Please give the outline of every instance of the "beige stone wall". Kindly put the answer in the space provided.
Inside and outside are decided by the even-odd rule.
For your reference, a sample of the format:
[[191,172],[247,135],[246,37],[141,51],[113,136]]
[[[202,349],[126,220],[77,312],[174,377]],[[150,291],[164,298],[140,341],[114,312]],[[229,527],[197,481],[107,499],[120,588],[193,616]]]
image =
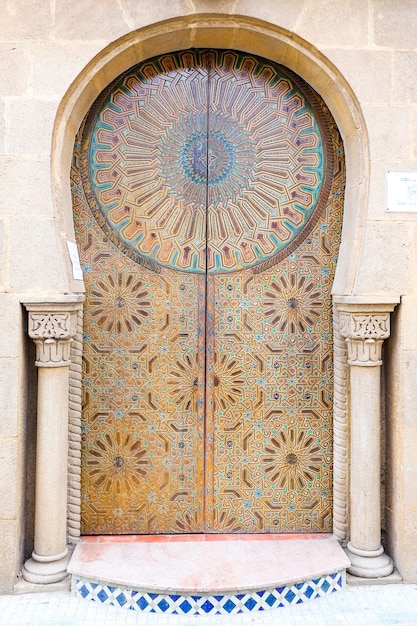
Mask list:
[[[387,412],[389,422],[391,490],[387,499],[390,549],[404,578],[417,581],[417,490],[415,478],[417,471],[417,307],[416,278],[417,214],[393,214],[386,211],[385,175],[387,170],[417,170],[417,14],[415,0],[261,0],[104,0],[99,2],[92,0],[8,0],[2,8],[0,24],[0,267],[0,475],[0,546],[5,546],[0,565],[0,591],[11,590],[23,559],[25,423],[28,417],[23,329],[25,322],[20,303],[28,295],[57,294],[83,290],[81,281],[72,281],[65,240],[73,239],[68,203],[68,166],[76,127],[105,80],[113,78],[114,68],[105,69],[106,50],[117,56],[119,48],[128,49],[128,34],[164,19],[186,17],[188,35],[183,37],[168,25],[159,44],[167,50],[193,44],[193,17],[208,13],[223,19],[227,33],[216,39],[213,30],[200,28],[196,45],[228,45],[279,60],[300,72],[326,99],[349,147],[346,219],[344,227],[344,241],[335,286],[337,294],[393,293],[402,296],[389,345]],[[152,40],[142,49],[137,35],[135,47],[119,62],[134,64],[141,54],[153,54]],[[256,26],[252,33],[235,28],[239,14]],[[262,38],[263,29],[285,39],[285,45],[271,43],[271,37]],[[69,124],[65,129],[67,111],[72,111]],[[88,78],[90,87],[79,87]],[[271,27],[256,22],[264,19]]]

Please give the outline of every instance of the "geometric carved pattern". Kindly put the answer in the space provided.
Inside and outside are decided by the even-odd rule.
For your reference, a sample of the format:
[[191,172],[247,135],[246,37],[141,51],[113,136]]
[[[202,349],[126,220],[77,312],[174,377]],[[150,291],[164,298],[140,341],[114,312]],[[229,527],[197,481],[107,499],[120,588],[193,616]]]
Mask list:
[[33,338],[40,338],[47,339],[51,338],[56,339],[69,339],[73,334],[74,330],[70,313],[31,313],[29,320],[30,321],[29,330],[30,336]]
[[340,319],[340,333],[345,337],[348,350],[348,364],[368,366],[377,366],[382,364],[381,357],[383,340],[389,336],[390,330],[390,317],[389,313],[372,312],[358,313],[349,313],[341,312]]
[[72,339],[75,333],[75,314],[70,312],[34,312],[29,312],[28,326],[29,334],[36,344],[36,364],[39,366],[47,365],[60,366],[70,366],[70,350]]
[[389,313],[377,313],[342,313],[340,323],[340,331],[343,336],[355,339],[386,339],[389,335],[390,318]]
[[[291,150],[287,150],[295,125],[304,120],[299,139],[306,138],[310,152],[322,165],[308,165],[319,180],[298,232],[292,231],[290,244],[278,238],[265,217],[266,206],[274,213],[273,203],[264,194],[266,180],[277,193],[288,177],[276,167],[249,174],[249,159],[239,164],[219,125],[214,127],[212,147],[204,136],[194,94],[201,86],[196,63],[207,53],[197,51],[167,55],[142,66],[140,72],[148,77],[147,88],[160,84],[159,117],[172,113],[173,123],[153,146],[154,176],[147,178],[143,169],[136,170],[136,185],[154,189],[163,184],[161,197],[153,205],[157,214],[163,201],[184,192],[177,168],[193,179],[188,189],[198,217],[206,202],[207,232],[189,238],[191,266],[182,262],[179,254],[162,259],[121,241],[120,231],[129,229],[130,211],[121,230],[105,219],[95,196],[108,197],[98,183],[106,178],[109,203],[117,207],[117,190],[125,196],[128,182],[117,168],[122,152],[127,159],[135,134],[122,133],[117,141],[119,157],[105,161],[103,148],[100,159],[108,168],[89,170],[86,146],[102,149],[100,141],[87,143],[92,131],[91,120],[79,133],[71,172],[76,233],[87,291],[84,318],[82,457],[82,532],[89,534],[216,532],[326,532],[332,530],[332,436],[333,380],[331,290],[340,239],[344,184],[343,145],[333,119],[320,99],[285,70],[240,53],[219,51],[202,66],[216,76],[209,114],[226,106],[231,117],[245,97],[257,123],[249,90],[265,95],[266,72],[279,100],[278,86],[286,84],[285,93],[303,103],[274,126],[277,116],[271,116],[271,139],[277,159],[292,161]],[[240,182],[233,192],[229,178],[242,172],[259,208],[255,232],[275,241],[277,247],[269,252],[242,226],[252,245],[246,249],[241,238],[240,256],[230,265],[225,249],[236,234],[233,218]],[[113,128],[101,127],[99,138],[110,142],[120,110],[111,98],[122,98],[129,112],[128,87],[145,98],[138,86],[139,69],[116,83],[92,113],[95,124],[104,102],[107,117],[114,112]],[[158,250],[186,249],[181,239],[191,222],[176,225],[182,210],[168,211],[169,202],[157,219],[169,226]],[[164,140],[191,133],[175,159],[169,156],[165,173],[157,160],[174,148]],[[266,148],[261,129],[251,137],[239,127],[237,136],[243,151],[257,139],[256,151]],[[163,98],[166,75],[183,97],[176,101]],[[156,100],[150,97],[142,110],[152,130]],[[207,272],[199,252],[207,248],[210,254]],[[134,127],[135,117],[128,113],[122,120]],[[206,170],[206,193],[200,189]],[[144,217],[136,206],[135,221]],[[276,147],[278,133],[285,145]],[[316,133],[317,145],[308,143]],[[143,212],[153,214],[146,202]],[[215,223],[215,210],[223,217]],[[216,148],[216,160],[212,161],[213,144]],[[88,181],[89,171],[97,187]],[[138,136],[147,138],[143,127]]]
[[288,255],[294,245],[306,236],[318,218],[327,200],[331,182],[324,172],[332,168],[332,157],[322,111],[313,92],[283,68],[252,56],[230,51],[195,51],[171,54],[143,63],[118,79],[96,104],[88,118],[82,143],[82,175],[89,202],[102,228],[125,253],[154,270],[160,265],[184,271],[206,273],[229,272]]

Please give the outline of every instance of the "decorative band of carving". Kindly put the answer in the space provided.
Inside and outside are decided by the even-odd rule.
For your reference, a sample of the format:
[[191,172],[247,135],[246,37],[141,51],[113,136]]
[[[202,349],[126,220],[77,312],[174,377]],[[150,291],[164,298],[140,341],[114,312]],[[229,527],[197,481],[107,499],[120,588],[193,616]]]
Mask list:
[[48,340],[35,339],[34,341],[36,345],[36,366],[53,367],[68,366],[70,362],[70,346],[72,339],[63,340],[47,339]]
[[68,366],[71,358],[71,353],[70,351],[72,339],[75,333],[75,316],[73,312],[29,312],[29,325],[28,323],[29,336],[34,340],[36,347],[36,365],[50,367]]
[[333,316],[334,346],[334,423],[333,427],[334,445],[333,502],[333,533],[340,541],[345,542],[349,535],[349,504],[348,500],[349,486],[349,437],[348,432],[349,428],[348,415],[348,382],[349,376],[347,360],[347,348],[346,343],[339,330],[339,314],[336,307],[334,307]]
[[373,314],[365,313],[350,313],[342,312],[340,318],[340,331],[342,336],[354,339],[384,339],[388,337],[390,333],[390,317],[389,313],[377,313]]
[[377,366],[382,364],[381,355],[382,357],[382,349],[383,339],[374,340],[376,339],[357,339],[347,338],[346,342],[348,350],[348,363],[351,365]]
[[83,313],[81,309],[77,313],[77,320],[76,333],[71,348],[71,359],[69,389],[69,445],[68,468],[68,510],[67,514],[68,522],[68,543],[73,544],[78,542],[80,536],[81,504],[81,422],[82,400],[82,337]]
[[75,330],[71,312],[59,313],[53,313],[47,312],[43,313],[35,312],[30,312],[29,317],[29,334],[31,338],[36,339],[40,338],[45,339],[53,338],[54,339],[67,339],[73,337]]
[[381,357],[383,340],[389,336],[390,332],[390,317],[389,313],[349,313],[343,312],[340,316],[340,334],[345,337],[348,351],[348,363],[352,365],[371,366],[377,366],[382,364]]

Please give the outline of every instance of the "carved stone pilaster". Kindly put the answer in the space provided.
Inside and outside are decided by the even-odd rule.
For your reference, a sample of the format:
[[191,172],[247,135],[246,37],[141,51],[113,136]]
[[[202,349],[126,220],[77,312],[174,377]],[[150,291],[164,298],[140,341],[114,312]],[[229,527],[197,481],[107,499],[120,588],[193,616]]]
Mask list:
[[57,582],[65,578],[68,559],[67,538],[67,483],[69,392],[69,377],[71,361],[71,344],[77,328],[77,315],[82,306],[83,297],[63,295],[62,298],[52,298],[48,300],[34,299],[23,302],[28,312],[28,331],[36,346],[36,363],[38,370],[36,464],[34,549],[31,558],[27,560],[23,567],[23,577],[29,582],[42,584]]
[[36,345],[36,365],[43,367],[51,367],[68,366],[70,362],[70,353],[71,343],[76,330],[76,312],[35,312],[29,311],[28,327],[29,335],[34,341]]
[[345,297],[335,297],[334,300],[340,316],[340,335],[345,338],[349,366],[350,392],[349,402],[350,410],[350,540],[347,546],[347,553],[351,562],[348,572],[353,575],[366,578],[378,578],[388,576],[393,570],[392,558],[385,554],[381,542],[380,461],[380,405],[381,389],[380,370],[383,341],[390,335],[390,313],[399,299],[394,298],[390,301],[376,297],[363,298]]
[[383,341],[389,336],[390,330],[390,320],[389,313],[372,313],[342,312],[340,316],[340,334],[345,337],[348,351],[348,363],[352,365],[367,366],[377,366],[382,364],[381,358]]

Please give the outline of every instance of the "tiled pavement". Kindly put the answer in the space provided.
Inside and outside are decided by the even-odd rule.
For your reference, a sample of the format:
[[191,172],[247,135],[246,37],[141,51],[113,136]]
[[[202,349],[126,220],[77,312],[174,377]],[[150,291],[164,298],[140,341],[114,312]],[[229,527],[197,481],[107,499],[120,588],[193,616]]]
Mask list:
[[59,592],[0,596],[0,626],[202,626],[326,626],[363,625],[371,626],[394,625],[417,625],[417,584],[389,584],[357,587],[347,587],[343,591],[299,605],[264,612],[233,616],[193,617],[184,617],[136,613],[125,609],[98,605],[93,602],[74,597],[68,592]]

